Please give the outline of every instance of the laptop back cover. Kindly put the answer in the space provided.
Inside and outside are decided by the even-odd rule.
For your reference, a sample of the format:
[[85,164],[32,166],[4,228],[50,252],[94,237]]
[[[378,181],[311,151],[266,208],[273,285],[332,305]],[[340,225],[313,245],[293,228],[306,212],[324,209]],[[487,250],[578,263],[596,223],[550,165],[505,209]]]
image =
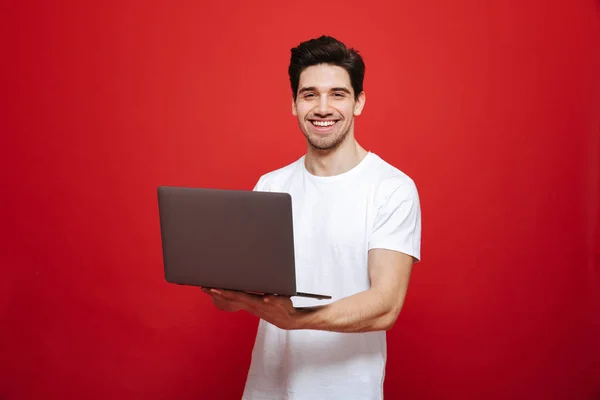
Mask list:
[[290,194],[281,193],[192,188],[161,186],[158,190],[159,210],[165,278],[171,283],[294,296],[296,292],[292,209]]

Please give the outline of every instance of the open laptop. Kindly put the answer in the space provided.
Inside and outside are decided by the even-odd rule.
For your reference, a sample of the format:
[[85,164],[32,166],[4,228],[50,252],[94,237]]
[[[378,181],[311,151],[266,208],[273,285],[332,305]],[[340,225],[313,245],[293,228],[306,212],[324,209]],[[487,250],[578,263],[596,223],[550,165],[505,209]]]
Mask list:
[[157,191],[165,278],[170,283],[240,291],[257,294],[270,294],[305,297],[320,299],[332,299],[327,295],[297,292],[296,282],[291,195],[284,193],[163,186],[159,186]]

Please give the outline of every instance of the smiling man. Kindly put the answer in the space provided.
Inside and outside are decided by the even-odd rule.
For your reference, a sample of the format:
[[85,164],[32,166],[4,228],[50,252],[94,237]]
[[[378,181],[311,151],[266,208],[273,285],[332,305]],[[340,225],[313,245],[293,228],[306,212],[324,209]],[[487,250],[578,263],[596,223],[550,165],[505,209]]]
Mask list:
[[307,142],[306,154],[291,164],[261,176],[254,190],[285,192],[292,195],[297,279],[298,289],[305,292],[324,292],[332,295],[332,300],[324,302],[308,298],[289,298],[281,296],[258,296],[215,289],[205,291],[211,295],[216,306],[225,311],[245,310],[257,316],[260,320],[243,398],[249,400],[382,399],[386,362],[386,331],[392,328],[404,304],[413,263],[420,261],[421,216],[418,192],[411,178],[359,144],[354,136],[355,118],[361,114],[366,101],[363,85],[365,67],[361,55],[334,38],[324,36],[302,43],[292,50],[289,74],[292,90],[292,111]]

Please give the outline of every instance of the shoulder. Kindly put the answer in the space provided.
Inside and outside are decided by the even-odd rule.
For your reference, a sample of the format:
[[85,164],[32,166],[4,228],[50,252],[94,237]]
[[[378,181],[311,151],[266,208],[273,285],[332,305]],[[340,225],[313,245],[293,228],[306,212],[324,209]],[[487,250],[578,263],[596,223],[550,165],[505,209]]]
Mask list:
[[268,191],[283,185],[297,174],[300,170],[301,164],[304,159],[304,155],[298,159],[284,166],[261,175],[254,189],[258,191]]
[[399,201],[405,200],[414,200],[418,201],[418,192],[416,183],[411,177],[401,170],[373,153],[373,173],[376,178],[374,188],[377,200],[384,203],[389,201],[392,197]]

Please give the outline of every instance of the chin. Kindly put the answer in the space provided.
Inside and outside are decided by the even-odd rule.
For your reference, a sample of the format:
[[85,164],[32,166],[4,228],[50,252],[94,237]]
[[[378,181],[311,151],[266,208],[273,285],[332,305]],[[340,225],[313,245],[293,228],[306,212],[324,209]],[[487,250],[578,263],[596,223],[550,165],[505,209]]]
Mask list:
[[339,146],[343,142],[343,138],[338,138],[327,140],[315,140],[309,137],[308,142],[312,148],[321,151],[326,151],[333,150]]
[[321,151],[328,151],[333,150],[341,145],[345,141],[348,132],[344,133],[336,132],[332,132],[325,136],[322,134],[312,132],[308,129],[302,129],[304,135],[308,143],[313,149]]

